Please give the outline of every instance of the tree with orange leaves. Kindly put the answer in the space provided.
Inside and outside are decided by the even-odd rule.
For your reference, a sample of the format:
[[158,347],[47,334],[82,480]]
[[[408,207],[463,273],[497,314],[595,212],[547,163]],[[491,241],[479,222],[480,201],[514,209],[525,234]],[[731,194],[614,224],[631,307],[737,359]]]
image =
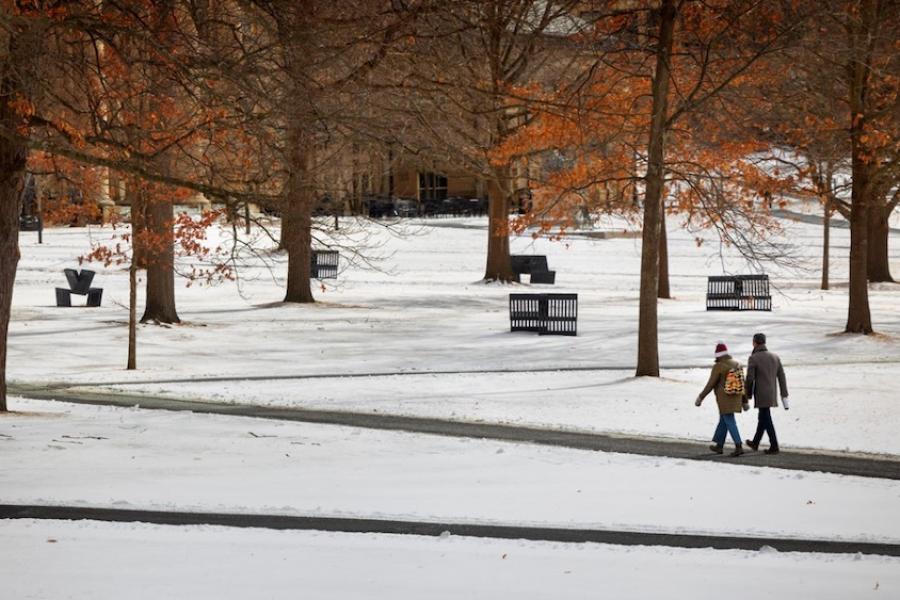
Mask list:
[[[789,4],[754,2],[692,2],[685,0],[663,0],[659,2],[596,2],[594,38],[586,42],[594,58],[585,58],[584,76],[574,86],[533,102],[540,114],[535,120],[536,136],[526,130],[513,147],[560,151],[568,158],[559,172],[550,174],[536,218],[574,198],[580,201],[603,185],[603,193],[594,195],[611,211],[631,210],[629,198],[642,196],[643,233],[636,375],[658,376],[657,296],[668,296],[665,254],[664,200],[667,188],[675,203],[670,209],[686,213],[691,223],[715,228],[725,240],[757,252],[768,222],[760,220],[759,199],[785,185],[752,161],[753,153],[767,148],[764,140],[756,138],[748,120],[753,114],[746,107],[762,59],[784,49],[804,20]],[[777,251],[763,254],[768,258],[777,258]]]
[[[830,0],[819,4],[820,16],[815,27],[808,30],[783,67],[790,75],[770,91],[775,104],[769,112],[772,131],[782,144],[795,150],[802,158],[796,166],[805,185],[826,201],[826,219],[830,210],[840,211],[850,222],[850,276],[846,333],[873,333],[868,294],[868,281],[892,281],[888,258],[888,217],[900,203],[900,41],[900,4],[878,0]],[[835,175],[841,171],[849,178],[849,203],[837,196]]]
[[255,0],[235,5],[193,2],[191,14],[198,30],[201,52],[209,61],[202,69],[207,92],[236,100],[233,107],[240,114],[242,126],[214,139],[210,146],[227,166],[216,173],[235,173],[247,178],[248,200],[257,190],[267,193],[264,204],[281,215],[281,245],[288,257],[285,302],[310,303],[315,301],[311,284],[311,251],[316,203],[329,191],[321,182],[321,174],[335,158],[335,149],[346,148],[359,139],[371,139],[372,121],[364,80],[403,36],[408,21],[416,17],[416,1],[399,8],[390,2],[313,1],[300,3],[284,0]]
[[[170,252],[173,256],[189,256],[211,265],[203,268],[193,267],[189,273],[184,274],[189,283],[196,282],[212,284],[221,280],[230,280],[234,278],[230,262],[225,257],[225,253],[221,247],[211,247],[205,243],[208,228],[221,219],[223,210],[206,210],[197,218],[183,212],[173,219],[171,239],[168,235],[160,236],[148,227],[136,228],[134,215],[131,219],[131,227],[114,237],[112,241],[93,246],[90,252],[80,257],[78,262],[97,261],[108,267],[112,265],[127,265],[129,277],[128,336],[127,370],[137,370],[137,290],[139,271],[146,268],[152,259],[147,257]],[[131,190],[138,190],[145,198],[160,197],[170,198],[184,191],[134,178],[126,183]],[[116,229],[118,224],[114,220],[111,225]]]
[[392,52],[370,86],[374,89],[378,114],[394,124],[395,143],[428,170],[464,172],[483,183],[488,197],[488,234],[484,281],[514,281],[509,248],[510,212],[517,200],[527,200],[528,189],[519,185],[526,167],[526,153],[501,151],[530,120],[529,97],[541,86],[563,85],[572,74],[573,45],[570,37],[588,24],[573,14],[579,2],[568,0],[468,0],[450,3],[433,0],[406,10],[419,13],[409,39]]
[[[116,3],[37,1],[19,1],[0,4],[0,251],[0,411],[6,410],[5,358],[12,289],[18,257],[18,227],[19,197],[29,152],[42,152],[55,157],[105,168],[214,196],[241,195],[242,189],[231,190],[208,175],[209,169],[198,175],[199,166],[209,167],[201,160],[195,160],[199,140],[228,120],[220,107],[193,102],[197,98],[187,93],[178,96],[185,103],[175,102],[169,92],[173,86],[183,91],[191,90],[193,73],[182,60],[191,55],[180,30],[173,25],[173,3],[142,2]],[[168,232],[172,220],[163,218],[159,230]]]

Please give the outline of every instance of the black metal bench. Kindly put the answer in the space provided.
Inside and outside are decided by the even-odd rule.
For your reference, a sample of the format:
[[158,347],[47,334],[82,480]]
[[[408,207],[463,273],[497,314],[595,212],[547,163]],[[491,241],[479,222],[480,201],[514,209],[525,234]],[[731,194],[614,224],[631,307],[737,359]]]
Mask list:
[[43,229],[43,222],[40,215],[20,215],[19,222],[19,230],[23,232],[38,232],[38,243],[42,243]]
[[541,335],[566,335],[573,336],[577,335],[577,294],[548,293],[544,294],[515,294],[509,294],[509,310],[511,331],[526,331],[535,332]]
[[103,288],[91,288],[90,285],[96,272],[86,270],[64,269],[65,276],[69,285],[69,289],[63,288],[55,288],[56,301],[57,307],[71,307],[71,294],[87,296],[86,303],[86,307],[97,307],[101,306]]
[[310,266],[311,268],[311,277],[317,279],[326,279],[337,278],[339,263],[339,252],[335,250],[313,250],[311,254]]
[[762,311],[772,311],[772,306],[768,275],[738,275],[734,276],[708,276],[706,303],[706,310],[712,310],[745,311],[749,310]]
[[531,284],[555,284],[555,271],[549,271],[546,255],[511,255],[510,257],[512,270],[515,276],[515,281],[520,282],[522,274],[529,274]]
[[42,218],[38,215],[21,215],[19,219],[19,231],[42,231]]

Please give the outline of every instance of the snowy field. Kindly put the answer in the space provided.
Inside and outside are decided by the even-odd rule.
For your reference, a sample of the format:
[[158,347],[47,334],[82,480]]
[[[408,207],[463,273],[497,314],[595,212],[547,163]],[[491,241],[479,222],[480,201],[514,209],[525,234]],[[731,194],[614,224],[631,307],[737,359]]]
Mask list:
[[895,518],[900,501],[900,481],[599,452],[523,444],[208,415],[19,401],[24,414],[0,421],[0,442],[5,462],[0,474],[0,503],[108,506],[119,508],[370,518],[642,531],[900,543],[900,520]]
[[[18,400],[17,413],[0,420],[0,503],[46,504],[324,516],[348,516],[476,523],[541,525],[679,533],[789,537],[851,541],[900,542],[900,522],[894,517],[900,500],[900,482],[506,443],[241,418]],[[4,582],[4,598],[78,599],[115,598],[333,598],[348,599],[461,598],[721,598],[724,589],[734,599],[809,597],[828,599],[892,597],[900,593],[900,559],[874,556],[779,553],[762,546],[760,552],[556,543],[455,537],[444,538],[70,521],[0,520],[0,577]],[[41,564],[41,576],[28,575]]]
[[[113,233],[108,229],[48,229],[40,246],[34,234],[23,234],[9,341],[8,375],[11,383],[185,397],[210,401],[408,415],[707,440],[717,417],[712,398],[699,410],[692,403],[706,380],[716,340],[723,339],[745,362],[753,332],[764,331],[786,366],[793,408],[774,415],[782,446],[900,455],[894,423],[900,362],[900,285],[871,286],[871,304],[877,337],[845,336],[847,229],[833,229],[833,291],[818,291],[821,227],[783,219],[781,239],[798,257],[795,265],[768,269],[776,290],[772,313],[707,313],[704,309],[706,275],[749,270],[733,252],[674,227],[669,231],[673,299],[660,302],[661,379],[632,378],[636,348],[639,239],[574,236],[563,242],[515,238],[513,252],[547,254],[557,286],[482,285],[486,224],[482,218],[410,222],[398,231],[344,222],[351,241],[364,241],[377,269],[355,260],[323,291],[316,306],[283,305],[284,255],[242,256],[238,283],[177,289],[181,326],[140,325],[137,372],[125,372],[127,276],[120,268],[93,267],[105,299],[102,309],[55,308],[53,287],[66,285],[62,270]],[[77,405],[10,398],[11,414],[0,417],[0,503],[405,519],[427,521],[900,543],[900,481],[782,470],[729,463],[707,463],[511,443],[220,416]],[[722,598],[855,598],[900,596],[900,560],[881,557],[683,549],[490,540],[55,521],[0,520],[1,598],[391,598]],[[507,293],[539,290],[579,293],[579,337],[544,337],[508,332]],[[892,268],[900,276],[900,233],[892,236]],[[745,438],[753,432],[755,411],[738,417]],[[618,233],[628,224],[610,221],[600,228]],[[212,243],[227,242],[227,230],[213,232]]]
[[[188,598],[192,600],[331,598],[346,600],[390,599],[395,600],[495,600],[503,598],[522,600],[610,598],[636,600],[651,598],[689,598],[693,600],[814,598],[818,600],[879,599],[896,597],[900,590],[900,559],[882,557],[700,550],[451,538],[228,529],[213,527],[179,527],[48,521],[0,521],[0,568],[4,598],[38,598],[78,600]],[[21,577],[41,564],[41,577]]]
[[[318,292],[318,306],[289,306],[278,302],[283,296],[284,256],[245,259],[239,271],[241,283],[176,289],[183,325],[168,327],[145,325],[139,329],[138,372],[125,373],[127,278],[122,270],[100,268],[94,284],[105,288],[103,309],[56,309],[53,305],[53,287],[65,284],[61,270],[110,234],[109,229],[49,229],[40,247],[32,234],[23,234],[10,337],[9,378],[14,382],[75,384],[208,400],[402,414],[699,439],[708,439],[716,417],[712,400],[698,410],[691,404],[706,380],[716,340],[725,340],[737,358],[746,362],[753,332],[764,331],[786,366],[793,408],[775,415],[783,446],[900,454],[900,440],[885,415],[894,414],[900,362],[900,284],[872,285],[871,306],[877,337],[840,335],[846,318],[847,229],[833,229],[832,291],[818,290],[821,226],[781,219],[781,241],[798,257],[792,266],[768,269],[775,289],[773,312],[709,313],[704,310],[706,275],[749,270],[733,250],[720,248],[708,233],[700,246],[693,235],[669,224],[673,300],[660,302],[660,353],[664,376],[658,380],[635,380],[639,239],[596,239],[578,234],[563,242],[517,238],[511,242],[515,253],[547,253],[550,268],[557,270],[557,286],[485,285],[477,282],[483,271],[486,223],[483,219],[443,219],[409,224],[396,234],[376,225],[347,235],[368,245],[367,257],[380,257],[374,270],[356,262],[341,273],[337,285]],[[579,293],[579,337],[545,337],[508,331],[507,293],[539,289]],[[891,243],[892,270],[900,276],[900,234],[894,232]],[[754,427],[755,411],[738,418],[744,434]],[[628,224],[607,221],[600,228],[618,232]],[[791,210],[810,213],[811,207],[795,206]],[[347,373],[380,376],[346,378]]]

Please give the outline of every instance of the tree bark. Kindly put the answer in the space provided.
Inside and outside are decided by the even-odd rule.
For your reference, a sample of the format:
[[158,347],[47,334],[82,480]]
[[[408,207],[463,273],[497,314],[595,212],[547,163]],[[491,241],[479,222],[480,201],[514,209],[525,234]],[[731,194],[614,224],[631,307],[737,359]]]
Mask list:
[[490,181],[488,187],[488,212],[489,216],[488,229],[488,245],[484,281],[513,282],[515,278],[512,271],[509,246],[509,219],[510,197],[507,187],[507,178],[501,176],[501,181]]
[[656,64],[652,84],[652,109],[650,135],[648,146],[648,165],[645,180],[645,194],[643,224],[638,333],[638,351],[636,376],[659,376],[657,301],[659,289],[659,257],[664,169],[665,138],[668,107],[667,100],[670,77],[670,55],[672,49],[676,12],[675,0],[663,0],[660,10],[658,46],[656,52]]
[[[21,193],[24,187],[24,179],[27,155],[25,144],[0,137],[0,412],[7,412],[6,368],[7,356],[7,340],[11,311],[12,295],[20,253],[18,245],[19,217],[21,210]],[[0,63],[0,127],[8,131],[21,130],[21,119],[7,102],[16,97],[21,91],[16,71],[7,63]],[[7,48],[12,48],[15,34],[6,39]]]
[[[18,241],[20,205],[20,195],[24,180],[24,175],[26,151],[24,146],[0,138],[0,412],[7,412],[6,387],[7,337],[11,313],[11,303],[17,267],[20,256]],[[5,125],[7,115],[3,114],[5,103],[0,99],[0,117]]]
[[859,333],[868,334],[873,332],[868,297],[868,277],[867,273],[868,253],[867,235],[868,231],[868,212],[866,188],[867,184],[866,166],[858,154],[858,141],[853,139],[852,189],[852,200],[850,224],[850,270],[848,315],[845,331],[849,333]]
[[827,198],[824,205],[823,228],[823,256],[822,269],[821,290],[829,290],[830,286],[829,277],[830,255],[830,233],[832,210],[830,203]]
[[286,124],[285,145],[286,149],[285,162],[289,172],[280,207],[282,222],[280,242],[288,256],[287,285],[284,302],[301,303],[315,303],[311,286],[311,271],[312,215],[316,193],[314,178],[316,137],[309,124],[310,114],[317,114],[314,98],[315,88],[306,69],[310,66],[309,52],[319,41],[313,38],[310,24],[316,15],[317,7],[316,3],[296,3],[295,7],[286,7],[279,19],[280,40],[285,56],[285,67],[289,77],[287,90],[292,101],[285,109],[284,116]]
[[890,233],[889,220],[890,213],[887,209],[886,197],[882,195],[877,195],[869,205],[868,226],[868,262],[867,266],[868,280],[872,282],[894,282],[890,271],[889,252],[889,237]]
[[872,62],[870,40],[877,23],[877,0],[863,0],[860,7],[858,27],[856,23],[849,29],[851,56],[847,68],[850,117],[851,165],[852,173],[850,224],[850,270],[848,316],[844,332],[869,334],[873,332],[868,295],[868,230],[869,226],[868,203],[870,191],[869,168],[862,137],[865,131],[869,74]]
[[310,267],[311,251],[311,218],[308,210],[301,206],[291,203],[283,212],[282,223],[283,243],[288,255],[287,289],[284,302],[311,303],[315,302],[311,288],[311,271]]
[[137,264],[133,253],[131,262],[129,266],[129,309],[128,332],[128,352],[126,370],[136,370],[136,313],[137,291]]
[[173,229],[174,219],[172,202],[159,199],[151,199],[145,205],[146,247],[146,297],[145,310],[140,322],[179,323],[175,300],[174,269],[174,234]]
[[671,299],[669,280],[669,269],[666,218],[664,206],[660,213],[659,253],[659,271],[658,298],[663,299]]
[[145,268],[147,261],[145,253],[146,207],[143,187],[140,181],[135,178],[130,178],[126,184],[125,191],[125,197],[129,207],[132,241],[132,250],[133,262],[140,268]]
[[290,152],[289,157],[291,171],[287,187],[287,195],[283,204],[281,242],[287,252],[288,258],[287,288],[284,301],[299,303],[315,303],[311,287],[311,271],[310,267],[312,214],[314,192],[311,186],[310,159],[309,154],[312,142],[302,129],[301,123],[295,122],[292,126],[289,135]]

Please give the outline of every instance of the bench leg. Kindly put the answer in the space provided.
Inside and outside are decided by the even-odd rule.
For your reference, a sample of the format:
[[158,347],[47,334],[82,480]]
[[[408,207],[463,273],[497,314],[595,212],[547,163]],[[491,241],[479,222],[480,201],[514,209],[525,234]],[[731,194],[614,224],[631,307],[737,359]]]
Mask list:
[[56,300],[56,307],[71,307],[71,291],[63,288],[55,288]]
[[86,306],[91,307],[100,307],[101,305],[103,289],[101,288],[91,288],[88,293]]

